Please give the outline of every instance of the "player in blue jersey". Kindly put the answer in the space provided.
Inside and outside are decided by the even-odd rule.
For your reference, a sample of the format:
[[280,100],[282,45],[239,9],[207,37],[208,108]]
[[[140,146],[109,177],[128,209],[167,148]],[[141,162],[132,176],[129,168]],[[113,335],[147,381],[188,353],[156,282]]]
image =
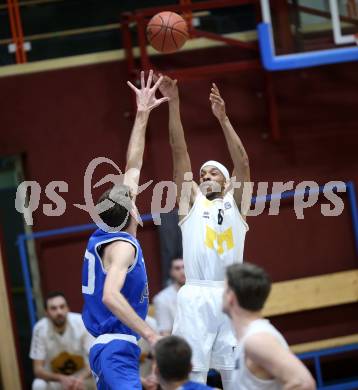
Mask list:
[[189,381],[189,375],[192,369],[191,359],[192,357],[192,351],[190,346],[183,338],[175,336],[170,336],[163,338],[157,342],[154,349],[155,365],[155,372],[162,390],[207,390],[212,388],[201,383]]
[[145,322],[148,306],[148,285],[144,259],[140,245],[136,238],[137,222],[135,215],[135,197],[142,165],[145,140],[145,133],[150,111],[169,99],[165,98],[156,99],[155,94],[161,82],[160,78],[152,88],[153,71],[150,72],[146,83],[143,71],[141,75],[141,89],[137,88],[128,81],[128,84],[136,93],[137,112],[127,151],[127,160],[123,184],[118,184],[103,194],[96,206],[101,222],[100,228],[93,233],[89,240],[85,254],[82,273],[82,288],[84,303],[82,316],[85,326],[96,339],[90,350],[90,365],[97,382],[97,388],[101,390],[113,389],[128,390],[142,389],[139,373],[139,362],[140,350],[136,342],[141,336],[153,346],[159,337]]

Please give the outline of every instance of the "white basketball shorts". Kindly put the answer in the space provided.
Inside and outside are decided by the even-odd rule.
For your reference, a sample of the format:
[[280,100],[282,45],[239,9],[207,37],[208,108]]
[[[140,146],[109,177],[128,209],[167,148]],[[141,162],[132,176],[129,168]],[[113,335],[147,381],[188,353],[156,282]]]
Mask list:
[[173,328],[173,334],[182,337],[187,340],[191,347],[193,352],[192,365],[193,363],[193,371],[207,371],[211,368],[219,370],[231,370],[235,368],[235,351],[237,346],[237,342],[232,329],[229,318],[222,311],[222,303],[224,287],[224,283],[208,281],[189,281],[179,290],[177,298],[177,311]]

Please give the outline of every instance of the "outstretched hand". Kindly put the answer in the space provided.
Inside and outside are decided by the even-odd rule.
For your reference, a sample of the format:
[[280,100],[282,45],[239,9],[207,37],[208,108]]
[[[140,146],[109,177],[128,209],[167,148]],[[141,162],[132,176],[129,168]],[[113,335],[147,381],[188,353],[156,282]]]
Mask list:
[[150,70],[148,78],[146,84],[145,81],[144,71],[141,72],[141,88],[139,89],[134,86],[130,81],[127,81],[128,86],[134,91],[136,95],[137,109],[138,111],[149,112],[154,108],[158,106],[162,103],[169,100],[169,98],[165,97],[158,99],[155,96],[156,91],[162,82],[163,76],[159,77],[152,88],[151,86],[153,79],[153,70]]
[[218,88],[214,82],[212,85],[210,96],[209,99],[211,103],[212,112],[219,121],[225,119],[226,115],[225,103],[220,94],[220,92]]
[[160,83],[159,88],[160,91],[164,97],[168,97],[170,101],[173,101],[178,98],[179,95],[178,90],[177,81],[176,79],[174,80],[167,76],[163,76],[162,74],[159,74],[160,78],[156,75],[154,75],[154,80],[157,81],[161,78],[162,78],[162,82]]

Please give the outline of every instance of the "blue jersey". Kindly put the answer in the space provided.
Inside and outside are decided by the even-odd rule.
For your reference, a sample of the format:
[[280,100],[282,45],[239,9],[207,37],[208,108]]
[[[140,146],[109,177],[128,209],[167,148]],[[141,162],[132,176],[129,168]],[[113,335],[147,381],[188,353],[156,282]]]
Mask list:
[[200,383],[189,381],[187,382],[178,389],[181,390],[208,390],[213,388],[206,385]]
[[125,232],[114,232],[108,233],[98,228],[92,235],[89,240],[85,254],[82,272],[82,291],[84,299],[84,305],[82,313],[82,318],[87,329],[93,336],[97,337],[102,334],[111,333],[117,333],[133,335],[139,340],[140,336],[120,321],[102,302],[103,292],[106,274],[101,257],[104,246],[114,241],[126,241],[130,243],[134,246],[136,251],[134,263],[128,270],[121,292],[136,313],[144,320],[146,317],[148,309],[148,287],[146,270],[141,248],[139,243],[136,238]]

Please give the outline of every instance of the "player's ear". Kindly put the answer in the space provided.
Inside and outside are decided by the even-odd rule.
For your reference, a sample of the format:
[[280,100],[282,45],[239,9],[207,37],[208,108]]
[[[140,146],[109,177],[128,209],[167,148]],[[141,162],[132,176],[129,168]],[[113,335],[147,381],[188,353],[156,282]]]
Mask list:
[[227,291],[227,300],[230,306],[234,305],[232,304],[236,304],[238,303],[237,300],[236,296],[232,289],[229,288]]
[[154,360],[153,364],[153,368],[152,369],[154,373],[158,378],[160,374],[159,371],[158,367],[155,360]]
[[231,290],[232,294],[232,301],[234,305],[240,306],[239,301],[234,291]]
[[226,193],[233,189],[233,186],[231,180],[226,180],[224,184],[224,192]]

